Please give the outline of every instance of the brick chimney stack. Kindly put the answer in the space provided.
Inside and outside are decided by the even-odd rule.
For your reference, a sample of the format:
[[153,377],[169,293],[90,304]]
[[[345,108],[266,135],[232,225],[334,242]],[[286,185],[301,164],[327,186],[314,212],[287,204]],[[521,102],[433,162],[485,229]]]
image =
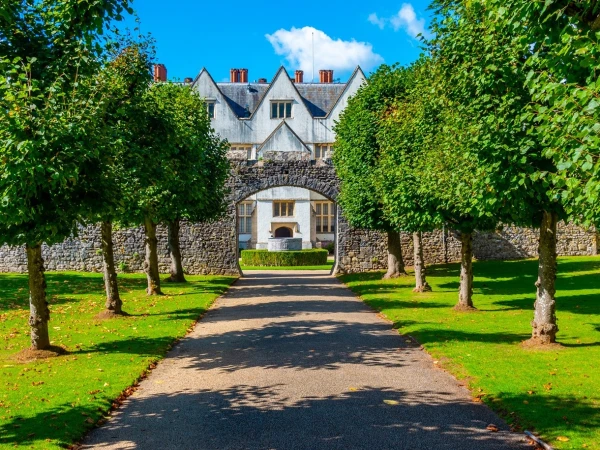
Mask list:
[[155,64],[154,67],[153,78],[155,82],[166,82],[167,80],[167,70],[165,65],[163,64]]
[[321,70],[319,71],[320,83],[333,83],[333,70]]
[[240,81],[240,70],[238,69],[231,69],[230,72],[230,81],[231,83],[235,83]]
[[296,70],[295,73],[295,83],[303,83],[303,71],[301,70]]

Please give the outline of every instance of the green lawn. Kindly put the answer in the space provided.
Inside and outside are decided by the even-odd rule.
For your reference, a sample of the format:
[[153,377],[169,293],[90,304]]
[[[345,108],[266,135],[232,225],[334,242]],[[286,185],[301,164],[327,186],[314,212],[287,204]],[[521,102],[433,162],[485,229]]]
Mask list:
[[124,390],[136,382],[152,363],[160,359],[177,339],[185,335],[187,331],[216,298],[234,281],[233,277],[187,276],[188,284],[163,283],[164,297],[147,297],[144,291],[146,280],[143,274],[118,275],[125,310],[133,316],[105,321],[94,320],[94,316],[103,309],[104,301],[103,283],[101,274],[63,273],[47,273],[47,289],[51,312],[50,333],[53,345],[65,346],[70,353],[56,358],[24,364],[14,361],[11,356],[29,346],[27,276],[14,274],[0,274],[0,411],[0,448],[12,448],[17,445],[38,448],[61,448],[77,440],[102,417]]
[[383,282],[380,273],[357,274],[340,277],[344,282],[368,304],[392,320],[400,333],[410,335],[417,339],[440,365],[467,383],[476,397],[487,403],[517,429],[533,429],[557,448],[600,448],[600,257],[571,257],[559,259],[559,273],[557,283],[557,311],[559,330],[558,340],[564,345],[560,350],[541,351],[522,348],[519,344],[530,336],[537,269],[537,260],[475,262],[474,302],[479,312],[459,313],[452,309],[457,300],[459,266],[455,264],[428,267],[428,280],[435,292],[420,294],[412,293],[413,281],[412,276]]

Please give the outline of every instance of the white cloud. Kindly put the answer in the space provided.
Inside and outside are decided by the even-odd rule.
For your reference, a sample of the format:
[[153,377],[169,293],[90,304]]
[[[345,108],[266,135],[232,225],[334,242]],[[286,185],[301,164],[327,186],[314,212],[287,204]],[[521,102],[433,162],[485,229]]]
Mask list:
[[276,54],[282,55],[294,69],[304,70],[307,75],[311,73],[313,68],[313,35],[314,37],[314,64],[315,74],[321,69],[329,69],[343,71],[349,71],[360,65],[363,69],[368,70],[383,62],[383,58],[374,52],[371,44],[354,40],[345,41],[340,39],[333,39],[322,31],[307,26],[302,28],[281,29],[265,36],[274,48]]
[[368,17],[368,21],[373,24],[378,26],[381,30],[385,27],[386,21],[384,18],[379,18],[377,14],[375,13],[371,13]]
[[415,39],[419,34],[429,39],[431,35],[425,27],[425,18],[418,18],[413,6],[409,3],[403,3],[397,14],[389,18],[379,18],[376,13],[372,13],[368,18],[369,22],[377,26],[382,30],[388,22],[396,32],[401,29]]

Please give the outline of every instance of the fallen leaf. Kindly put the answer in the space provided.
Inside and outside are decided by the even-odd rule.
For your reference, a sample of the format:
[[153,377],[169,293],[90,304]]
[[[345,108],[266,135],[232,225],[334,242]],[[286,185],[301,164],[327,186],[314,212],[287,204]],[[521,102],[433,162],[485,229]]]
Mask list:
[[558,436],[556,439],[561,442],[568,442],[570,439],[568,437],[562,436]]
[[486,429],[492,432],[497,432],[499,431],[498,427],[494,424],[491,424],[487,425]]
[[91,424],[92,424],[96,423],[95,422],[92,418],[89,418],[84,421]]
[[385,404],[392,405],[399,405],[400,403],[399,401],[386,399],[384,401]]

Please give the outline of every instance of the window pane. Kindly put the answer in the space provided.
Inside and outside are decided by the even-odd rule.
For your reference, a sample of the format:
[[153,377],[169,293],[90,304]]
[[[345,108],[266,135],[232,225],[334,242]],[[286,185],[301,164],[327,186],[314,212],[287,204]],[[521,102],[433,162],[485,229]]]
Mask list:
[[247,158],[249,161],[252,157],[252,150],[253,149],[249,148],[247,150]]
[[323,232],[328,232],[328,217],[323,217],[322,221],[323,227]]
[[321,215],[321,205],[322,207],[321,203],[317,203],[316,206],[316,213],[317,215]]
[[292,104],[290,103],[286,103],[286,113],[285,117],[288,118],[292,117],[291,116],[291,112]]
[[272,118],[276,118],[277,116],[277,103],[272,103],[272,107],[271,116]]
[[281,216],[287,216],[287,204],[285,203],[281,203]]
[[251,233],[252,229],[252,221],[251,217],[247,217],[246,220],[246,231],[247,233]]
[[276,202],[274,204],[274,216],[276,217],[280,215],[280,204]]
[[317,233],[321,233],[321,217],[317,217],[316,220],[316,231]]
[[289,203],[288,204],[288,216],[293,216],[294,214],[294,204],[295,203],[291,202]]
[[329,212],[329,205],[326,203],[324,203],[323,206],[323,213],[324,215],[328,215],[329,214],[328,210]]
[[284,116],[284,107],[285,107],[284,103],[279,103],[279,118],[283,118]]

